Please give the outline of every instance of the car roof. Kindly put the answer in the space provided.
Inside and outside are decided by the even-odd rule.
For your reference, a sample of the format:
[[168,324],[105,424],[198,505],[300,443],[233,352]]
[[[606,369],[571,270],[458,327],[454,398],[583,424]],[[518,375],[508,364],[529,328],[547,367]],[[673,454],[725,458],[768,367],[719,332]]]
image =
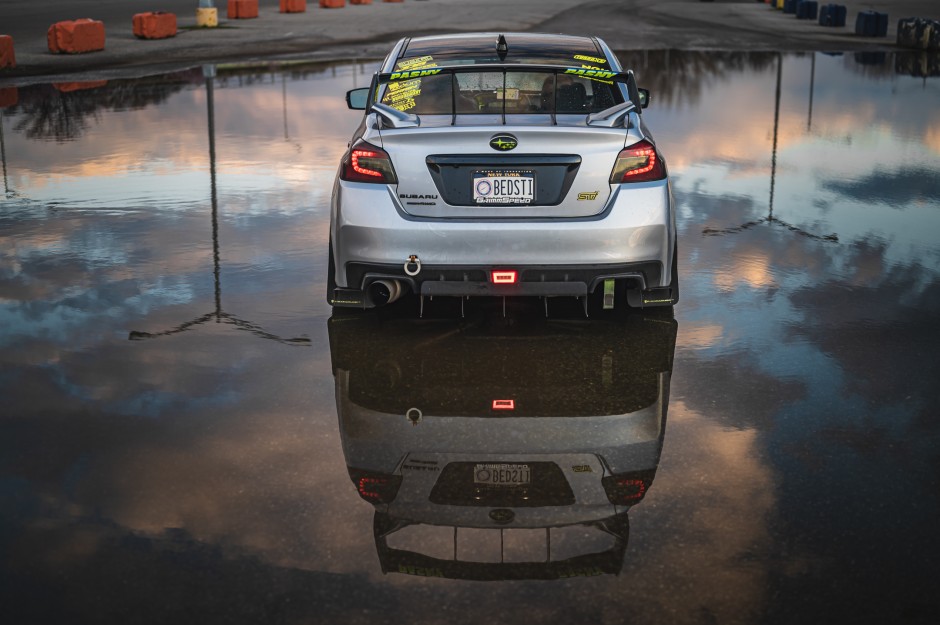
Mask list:
[[[600,65],[608,62],[596,38],[583,36],[537,33],[509,33],[483,32],[417,37],[407,40],[397,60],[430,56],[440,65],[460,63],[496,63],[519,64],[530,63],[568,65],[576,63],[587,62]],[[502,34],[509,49],[504,59],[499,58],[496,48],[497,40]]]

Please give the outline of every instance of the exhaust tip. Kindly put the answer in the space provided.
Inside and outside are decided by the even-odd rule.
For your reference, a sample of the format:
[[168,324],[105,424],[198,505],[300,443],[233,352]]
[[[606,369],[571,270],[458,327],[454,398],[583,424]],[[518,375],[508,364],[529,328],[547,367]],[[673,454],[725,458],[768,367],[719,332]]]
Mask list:
[[370,284],[368,288],[368,292],[370,300],[374,306],[380,306],[392,303],[398,299],[401,295],[403,290],[399,280],[382,280],[378,280]]

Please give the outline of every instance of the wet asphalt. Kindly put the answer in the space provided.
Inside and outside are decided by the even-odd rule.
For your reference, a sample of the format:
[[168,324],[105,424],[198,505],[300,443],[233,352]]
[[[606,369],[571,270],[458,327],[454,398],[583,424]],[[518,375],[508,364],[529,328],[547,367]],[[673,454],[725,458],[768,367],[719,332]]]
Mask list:
[[[530,302],[470,301],[462,318],[457,302],[437,299],[419,320],[414,303],[363,315],[334,315],[324,300],[329,203],[336,166],[360,114],[346,109],[341,94],[368,81],[375,60],[321,62],[344,44],[292,52],[284,65],[253,49],[211,69],[187,51],[166,74],[147,63],[92,69],[78,56],[74,70],[0,77],[17,85],[16,101],[0,109],[3,184],[0,223],[0,604],[11,623],[691,623],[934,623],[940,618],[937,521],[940,516],[940,333],[940,187],[940,89],[937,57],[875,48],[801,52],[616,48],[654,97],[644,114],[669,165],[677,202],[682,299],[672,312],[627,311],[585,319],[578,302],[550,302],[549,316]],[[473,484],[469,469],[526,465],[534,472],[555,463],[579,500],[574,506],[552,468],[527,507],[518,488],[509,495]],[[621,475],[618,509],[605,497],[600,467]],[[399,465],[405,478],[393,497],[384,479]],[[426,477],[452,465],[437,492]],[[374,4],[325,14],[336,20]],[[573,20],[566,6],[544,19]],[[703,12],[733,3],[693,3]],[[433,4],[407,1],[389,11]]]

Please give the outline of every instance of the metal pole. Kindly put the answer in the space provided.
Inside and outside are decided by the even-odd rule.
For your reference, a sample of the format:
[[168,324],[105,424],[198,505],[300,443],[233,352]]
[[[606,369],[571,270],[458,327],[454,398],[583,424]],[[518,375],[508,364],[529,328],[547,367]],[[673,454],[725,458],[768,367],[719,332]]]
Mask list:
[[286,97],[286,75],[282,72],[282,102],[283,114],[284,136],[285,140],[289,139],[288,134],[287,112]]
[[0,113],[0,159],[2,159],[3,178],[4,182],[5,195],[9,193],[6,158],[5,153],[5,147],[3,131],[3,115],[1,110]]
[[807,131],[811,131],[812,118],[813,104],[814,88],[815,66],[816,55],[814,51],[812,55],[811,76],[811,80],[809,98],[809,111],[808,116]]
[[209,153],[210,161],[210,183],[211,215],[213,250],[214,274],[215,306],[216,323],[221,323],[221,296],[220,273],[220,259],[218,229],[218,209],[216,175],[216,153],[214,131],[214,78],[216,74],[214,65],[205,65],[203,71],[206,82],[208,118]]
[[770,186],[769,209],[768,219],[773,220],[773,206],[777,152],[781,92],[782,62],[782,55],[778,53],[778,57],[776,81],[775,107],[773,139],[771,181]]

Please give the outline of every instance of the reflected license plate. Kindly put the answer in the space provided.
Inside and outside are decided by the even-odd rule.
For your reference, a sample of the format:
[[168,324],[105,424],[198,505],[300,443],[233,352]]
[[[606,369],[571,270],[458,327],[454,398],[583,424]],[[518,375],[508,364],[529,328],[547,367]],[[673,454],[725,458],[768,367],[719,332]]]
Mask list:
[[488,171],[473,171],[473,201],[478,204],[529,204],[534,200],[535,190],[535,176],[533,171],[488,170]]
[[529,484],[531,480],[531,476],[530,467],[525,464],[477,464],[474,468],[474,484],[516,486]]

